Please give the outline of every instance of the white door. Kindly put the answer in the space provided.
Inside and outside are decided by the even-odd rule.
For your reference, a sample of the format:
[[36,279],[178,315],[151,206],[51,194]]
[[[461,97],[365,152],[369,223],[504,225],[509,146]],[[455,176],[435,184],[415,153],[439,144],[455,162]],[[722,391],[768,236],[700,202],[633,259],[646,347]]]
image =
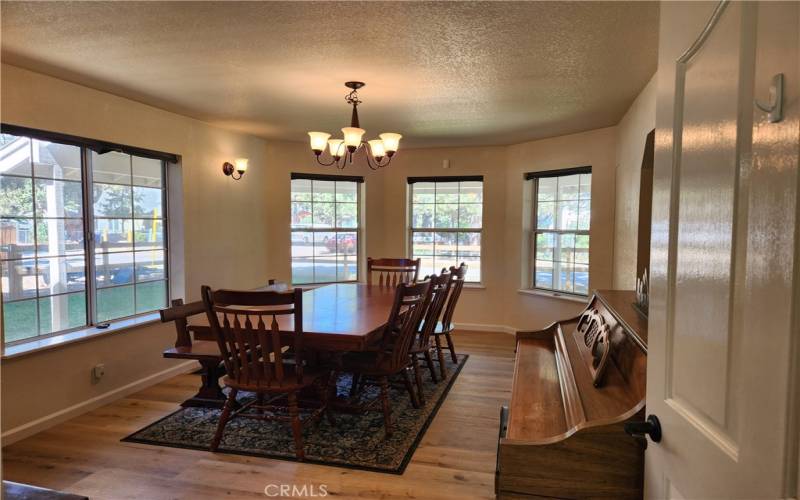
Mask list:
[[[647,395],[647,412],[660,418],[663,439],[647,448],[645,490],[647,498],[777,498],[797,495],[797,410],[800,302],[800,267],[798,263],[798,147],[800,139],[799,3],[662,3],[661,14],[652,238]],[[783,119],[774,123],[753,102],[768,104],[773,75],[784,73]]]

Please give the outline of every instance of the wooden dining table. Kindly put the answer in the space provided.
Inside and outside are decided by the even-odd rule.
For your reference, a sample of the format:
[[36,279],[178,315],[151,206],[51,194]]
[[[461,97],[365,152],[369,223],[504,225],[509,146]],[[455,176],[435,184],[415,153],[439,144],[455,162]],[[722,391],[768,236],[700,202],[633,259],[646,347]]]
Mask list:
[[[303,292],[303,322],[304,348],[316,351],[335,352],[362,351],[379,340],[392,307],[396,288],[358,283],[336,283],[309,289]],[[224,372],[219,365],[221,355],[205,316],[198,314],[199,322],[187,326],[194,339],[179,339],[174,348],[164,350],[164,357],[176,359],[192,359],[200,361],[205,371],[203,385],[198,395],[184,403],[184,406],[201,406],[218,407],[225,402],[218,380]],[[276,317],[280,330],[290,335],[294,330],[294,317],[290,315]],[[197,311],[197,302],[179,307],[194,307]]]

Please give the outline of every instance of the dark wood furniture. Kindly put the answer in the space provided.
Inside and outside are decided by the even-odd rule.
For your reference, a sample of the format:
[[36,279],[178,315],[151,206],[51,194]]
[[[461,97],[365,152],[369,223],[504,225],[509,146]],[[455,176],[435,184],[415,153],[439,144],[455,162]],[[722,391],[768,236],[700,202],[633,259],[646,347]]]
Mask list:
[[[399,283],[415,283],[418,279],[421,259],[391,258],[367,258],[367,283],[382,286],[396,287]],[[377,273],[377,281],[373,277],[373,273]]]
[[503,408],[497,461],[496,492],[499,498],[642,498],[644,447],[622,429],[626,422],[644,420],[647,337],[647,322],[633,309],[634,291],[596,291],[584,311],[577,317],[552,324],[543,330],[517,333],[517,350],[510,405]]
[[[411,396],[415,406],[419,406],[412,385],[409,370],[411,365],[409,351],[415,336],[416,330],[427,303],[430,299],[430,280],[413,284],[401,284],[397,286],[393,305],[377,349],[361,352],[351,352],[343,355],[340,362],[340,369],[358,376],[362,381],[365,377],[377,382],[380,388],[380,398],[384,419],[384,428],[386,436],[392,435],[391,408],[389,397],[389,377],[402,373],[403,381]],[[369,410],[368,405],[361,410]]]
[[0,495],[4,500],[88,500],[88,497],[37,487],[19,483],[3,480],[2,483],[2,495]]
[[[304,343],[308,349],[336,352],[351,351],[363,351],[380,340],[385,323],[394,303],[395,288],[354,283],[328,285],[305,291],[303,295],[304,307],[303,321]],[[203,384],[197,395],[182,404],[186,406],[223,407],[225,400],[217,380],[224,374],[224,367],[220,366],[222,358],[211,330],[206,321],[202,301],[186,304],[179,304],[161,311],[162,321],[176,321],[177,336],[176,347],[164,351],[164,357],[197,360],[203,365]],[[277,321],[282,332],[294,331],[294,318],[289,316],[280,316]],[[191,324],[184,320],[199,313],[204,313]]]
[[431,282],[430,299],[424,314],[422,323],[418,329],[418,334],[411,348],[410,352],[415,379],[417,386],[417,393],[421,403],[425,402],[421,373],[419,363],[419,355],[423,356],[434,382],[438,382],[438,380],[431,353],[432,347],[430,340],[449,294],[452,282],[453,274],[444,270],[439,276],[434,274],[425,278]]
[[[464,284],[468,266],[462,262],[458,268],[451,266],[450,271],[452,275],[452,283],[441,321],[436,326],[432,333],[433,335],[442,378],[446,378],[447,374],[443,350],[448,348],[453,364],[458,362],[451,334],[454,330],[454,326],[452,322],[453,316]],[[444,335],[447,345],[443,347],[441,339]]]
[[167,322],[174,321],[177,334],[175,346],[164,351],[162,357],[174,359],[197,360],[201,366],[201,386],[196,395],[182,403],[182,407],[207,407],[220,408],[224,405],[225,397],[220,387],[218,380],[225,373],[220,352],[215,341],[207,340],[192,340],[192,327],[188,322],[191,316],[201,315],[205,316],[205,307],[201,301],[184,304],[182,299],[172,300],[172,307],[160,311],[161,322]]
[[[231,418],[240,417],[287,421],[291,423],[297,459],[304,459],[302,427],[309,422],[314,422],[326,411],[329,391],[323,379],[329,379],[329,372],[319,367],[306,366],[303,327],[303,298],[301,289],[283,292],[271,291],[245,291],[223,290],[212,291],[210,287],[204,286],[201,293],[211,329],[216,338],[227,374],[222,381],[230,390],[210,447],[213,452],[218,449],[225,427]],[[317,386],[321,404],[305,420],[300,417],[297,393],[313,386]],[[295,319],[293,331],[289,336],[279,328],[277,317],[291,316]],[[257,398],[235,410],[238,391],[254,392]],[[283,416],[279,403],[279,395],[285,395],[288,402],[288,416]],[[291,349],[291,358],[287,358],[286,352]],[[271,397],[265,404],[265,396]]]
[[[176,299],[171,301],[171,308],[159,310],[161,322],[174,322],[177,334],[174,347],[163,351],[163,358],[193,360],[198,361],[201,366],[201,387],[196,395],[182,403],[182,407],[204,407],[221,408],[225,402],[225,397],[220,387],[218,380],[225,372],[221,356],[215,340],[206,327],[200,327],[202,334],[193,341],[192,337],[195,332],[195,325],[189,325],[189,318],[195,316],[203,319],[206,317],[204,303],[200,301],[184,304],[183,299]],[[288,289],[286,283],[270,279],[267,286],[258,290],[283,290]]]

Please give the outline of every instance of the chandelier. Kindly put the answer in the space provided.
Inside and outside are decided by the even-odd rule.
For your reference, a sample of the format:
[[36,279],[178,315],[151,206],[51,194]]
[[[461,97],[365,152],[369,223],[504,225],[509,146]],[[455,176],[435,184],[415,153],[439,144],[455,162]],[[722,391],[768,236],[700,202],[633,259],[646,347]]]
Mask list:
[[[344,169],[347,163],[352,163],[354,155],[363,147],[369,168],[375,170],[388,165],[398,149],[401,134],[393,133],[383,133],[379,135],[380,138],[367,141],[362,140],[365,130],[360,128],[357,107],[362,102],[358,98],[357,90],[365,86],[364,82],[351,81],[344,84],[352,91],[345,96],[345,101],[353,107],[350,127],[342,127],[343,139],[330,139],[331,134],[323,132],[308,132],[310,139],[310,145],[318,163],[325,166],[335,165],[339,169]],[[331,159],[323,162],[322,155],[327,147]]]

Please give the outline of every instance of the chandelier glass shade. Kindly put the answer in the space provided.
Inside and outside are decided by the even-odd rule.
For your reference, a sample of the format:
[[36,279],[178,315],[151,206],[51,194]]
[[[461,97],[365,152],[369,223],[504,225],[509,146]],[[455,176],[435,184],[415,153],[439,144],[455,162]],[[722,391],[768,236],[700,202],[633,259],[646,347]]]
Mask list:
[[[326,166],[334,165],[342,170],[348,163],[352,163],[354,155],[360,150],[364,149],[368,166],[374,170],[388,165],[399,148],[399,142],[403,135],[395,133],[383,133],[379,135],[379,139],[365,141],[363,137],[366,131],[360,127],[357,106],[362,103],[358,98],[357,91],[365,85],[363,82],[346,82],[345,86],[352,90],[345,98],[346,102],[352,106],[351,126],[342,128],[342,139],[331,139],[331,133],[313,131],[308,132],[311,148],[319,164]],[[329,160],[322,159],[327,148]]]

